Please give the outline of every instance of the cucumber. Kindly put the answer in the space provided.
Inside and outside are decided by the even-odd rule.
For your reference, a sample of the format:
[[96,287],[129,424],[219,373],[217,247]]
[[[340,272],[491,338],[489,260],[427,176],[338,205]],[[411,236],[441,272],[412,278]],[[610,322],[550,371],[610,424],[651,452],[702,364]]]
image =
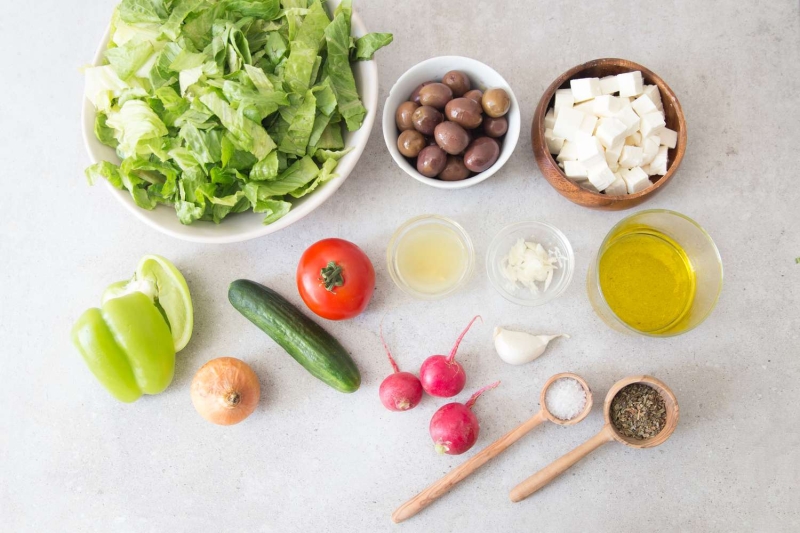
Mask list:
[[230,303],[243,315],[263,331],[282,347],[311,374],[336,390],[347,393],[355,392],[359,388],[361,380],[359,371],[351,357],[338,341],[279,294],[264,286],[250,280],[235,280],[229,287],[228,296]]

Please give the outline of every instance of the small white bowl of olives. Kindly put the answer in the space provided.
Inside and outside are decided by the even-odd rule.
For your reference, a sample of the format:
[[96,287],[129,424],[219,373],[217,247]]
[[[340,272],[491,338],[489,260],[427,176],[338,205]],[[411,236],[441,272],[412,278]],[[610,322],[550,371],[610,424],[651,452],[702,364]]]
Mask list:
[[434,187],[452,189],[468,187],[486,180],[504,165],[516,147],[520,130],[520,111],[514,93],[503,77],[492,68],[476,60],[458,56],[441,56],[421,62],[404,73],[393,86],[385,103],[383,115],[383,132],[387,147],[394,160],[407,174],[421,182]]

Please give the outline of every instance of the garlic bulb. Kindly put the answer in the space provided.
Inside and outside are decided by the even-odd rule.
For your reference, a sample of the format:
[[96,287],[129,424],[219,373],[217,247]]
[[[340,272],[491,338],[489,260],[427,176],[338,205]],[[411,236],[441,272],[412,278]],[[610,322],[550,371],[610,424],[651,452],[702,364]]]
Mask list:
[[524,332],[510,330],[500,327],[496,327],[493,334],[494,342],[497,353],[504,362],[514,365],[520,365],[528,363],[536,359],[544,353],[550,341],[558,337],[570,338],[567,334],[550,335],[534,335]]

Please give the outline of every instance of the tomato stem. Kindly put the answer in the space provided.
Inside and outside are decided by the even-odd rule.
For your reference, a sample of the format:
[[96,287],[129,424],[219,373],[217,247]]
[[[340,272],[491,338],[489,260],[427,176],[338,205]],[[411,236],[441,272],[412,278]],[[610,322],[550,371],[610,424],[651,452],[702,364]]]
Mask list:
[[326,266],[321,269],[319,282],[324,285],[326,290],[335,294],[334,288],[341,287],[344,283],[343,274],[343,270],[341,266],[337,265],[334,261],[330,261]]

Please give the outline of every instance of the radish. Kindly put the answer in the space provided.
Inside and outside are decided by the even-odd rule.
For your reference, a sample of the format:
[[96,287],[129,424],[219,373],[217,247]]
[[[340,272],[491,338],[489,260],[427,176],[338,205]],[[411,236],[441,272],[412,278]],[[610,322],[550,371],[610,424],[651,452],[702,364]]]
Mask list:
[[381,401],[386,408],[392,411],[404,411],[412,409],[420,403],[423,393],[422,386],[418,378],[414,375],[408,372],[400,372],[398,367],[389,350],[384,338],[381,323],[380,332],[381,339],[390,363],[393,369],[393,373],[384,379],[379,388],[379,394]]
[[466,404],[462,404],[455,402],[444,405],[435,412],[431,420],[429,429],[437,452],[452,455],[459,455],[469,450],[476,443],[479,433],[479,423],[477,417],[471,410],[475,402],[482,393],[498,386],[500,382],[498,381],[479,390],[470,397]]
[[423,389],[430,395],[440,397],[452,397],[462,391],[466,382],[466,376],[463,368],[455,359],[457,350],[461,341],[471,326],[481,316],[475,316],[456,341],[454,346],[448,356],[440,355],[433,355],[426,359],[421,366],[419,374]]

